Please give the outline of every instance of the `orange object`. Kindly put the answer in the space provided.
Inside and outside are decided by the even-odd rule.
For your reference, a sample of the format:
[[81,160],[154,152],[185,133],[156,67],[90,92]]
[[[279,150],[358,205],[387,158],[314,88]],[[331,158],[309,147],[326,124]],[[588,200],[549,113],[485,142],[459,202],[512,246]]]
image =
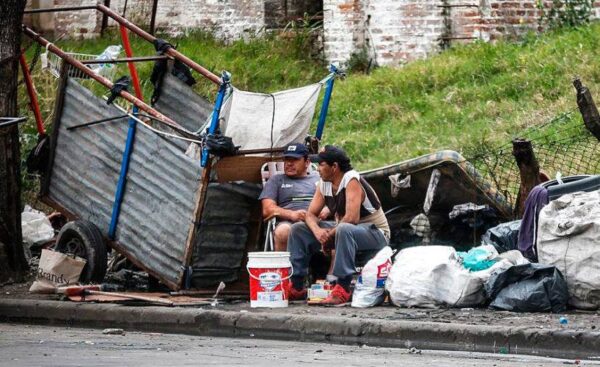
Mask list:
[[[143,101],[143,96],[140,84],[139,79],[135,65],[135,64],[129,60],[128,65],[132,79],[135,92],[137,98]],[[125,51],[127,57],[132,59],[133,54],[128,35],[128,30],[124,25],[120,25],[120,30],[122,41]]]
[[97,291],[101,291],[103,286],[99,285],[75,285],[77,286],[73,286],[59,287],[56,291],[56,293],[63,294],[69,297],[72,296],[79,296],[84,295],[88,290]]

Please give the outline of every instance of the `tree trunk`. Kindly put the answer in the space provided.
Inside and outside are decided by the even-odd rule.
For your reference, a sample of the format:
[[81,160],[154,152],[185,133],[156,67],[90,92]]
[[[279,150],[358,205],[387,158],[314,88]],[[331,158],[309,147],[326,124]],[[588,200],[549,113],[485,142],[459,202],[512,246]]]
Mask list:
[[600,114],[593,100],[591,93],[588,88],[582,85],[581,81],[577,78],[572,82],[577,91],[577,103],[587,129],[600,141]]
[[522,139],[513,139],[513,155],[515,158],[519,170],[521,182],[519,191],[513,214],[514,214],[516,218],[522,218],[525,208],[525,202],[529,193],[533,188],[541,183],[540,176],[540,167],[533,151],[532,145],[530,141]]
[[[17,125],[0,128],[0,281],[12,277],[18,281],[27,269],[22,244],[21,221],[21,200],[20,151],[18,129]],[[17,84],[21,35],[21,24],[26,0],[1,0],[0,6],[0,117],[14,117],[18,116],[17,97]]]

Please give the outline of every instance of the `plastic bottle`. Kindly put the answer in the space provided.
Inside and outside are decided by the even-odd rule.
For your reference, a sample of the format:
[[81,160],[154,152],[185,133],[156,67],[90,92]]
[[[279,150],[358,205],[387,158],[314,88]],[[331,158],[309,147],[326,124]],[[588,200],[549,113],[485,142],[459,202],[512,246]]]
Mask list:
[[[122,50],[122,46],[118,45],[111,45],[106,48],[95,60],[112,60],[118,58],[118,57]],[[111,71],[117,66],[114,64],[107,63],[105,64],[97,64],[92,67],[92,70],[97,74],[105,76],[110,76]]]

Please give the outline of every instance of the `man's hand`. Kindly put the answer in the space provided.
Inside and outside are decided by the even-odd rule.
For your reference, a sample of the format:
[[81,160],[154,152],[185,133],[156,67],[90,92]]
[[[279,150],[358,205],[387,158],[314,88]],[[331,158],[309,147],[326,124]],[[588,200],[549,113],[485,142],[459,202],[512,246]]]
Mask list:
[[289,218],[292,222],[297,222],[304,221],[306,217],[306,210],[298,210],[294,211],[291,211]]
[[329,217],[331,213],[328,207],[325,206],[321,211],[318,216],[319,219],[322,220],[327,220]]
[[321,249],[323,253],[328,253],[334,248],[335,232],[335,228],[320,228],[315,232],[315,237],[321,245]]
[[330,233],[331,229],[318,228],[315,232],[312,233],[316,236],[315,237],[323,247],[326,245],[330,238]]

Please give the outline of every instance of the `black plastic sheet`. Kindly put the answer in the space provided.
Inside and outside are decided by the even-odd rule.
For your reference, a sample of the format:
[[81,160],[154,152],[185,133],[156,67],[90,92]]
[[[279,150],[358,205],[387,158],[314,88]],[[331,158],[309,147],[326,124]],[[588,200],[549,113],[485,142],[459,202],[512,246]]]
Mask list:
[[492,275],[485,285],[486,296],[492,300],[490,307],[496,309],[518,312],[552,312],[556,313],[565,311],[569,296],[567,284],[559,270],[552,266],[532,263],[514,266],[501,273]]
[[495,227],[488,229],[482,237],[482,240],[485,244],[494,246],[499,253],[505,252],[518,249],[518,235],[521,224],[521,220],[517,220],[515,221],[503,223]]

